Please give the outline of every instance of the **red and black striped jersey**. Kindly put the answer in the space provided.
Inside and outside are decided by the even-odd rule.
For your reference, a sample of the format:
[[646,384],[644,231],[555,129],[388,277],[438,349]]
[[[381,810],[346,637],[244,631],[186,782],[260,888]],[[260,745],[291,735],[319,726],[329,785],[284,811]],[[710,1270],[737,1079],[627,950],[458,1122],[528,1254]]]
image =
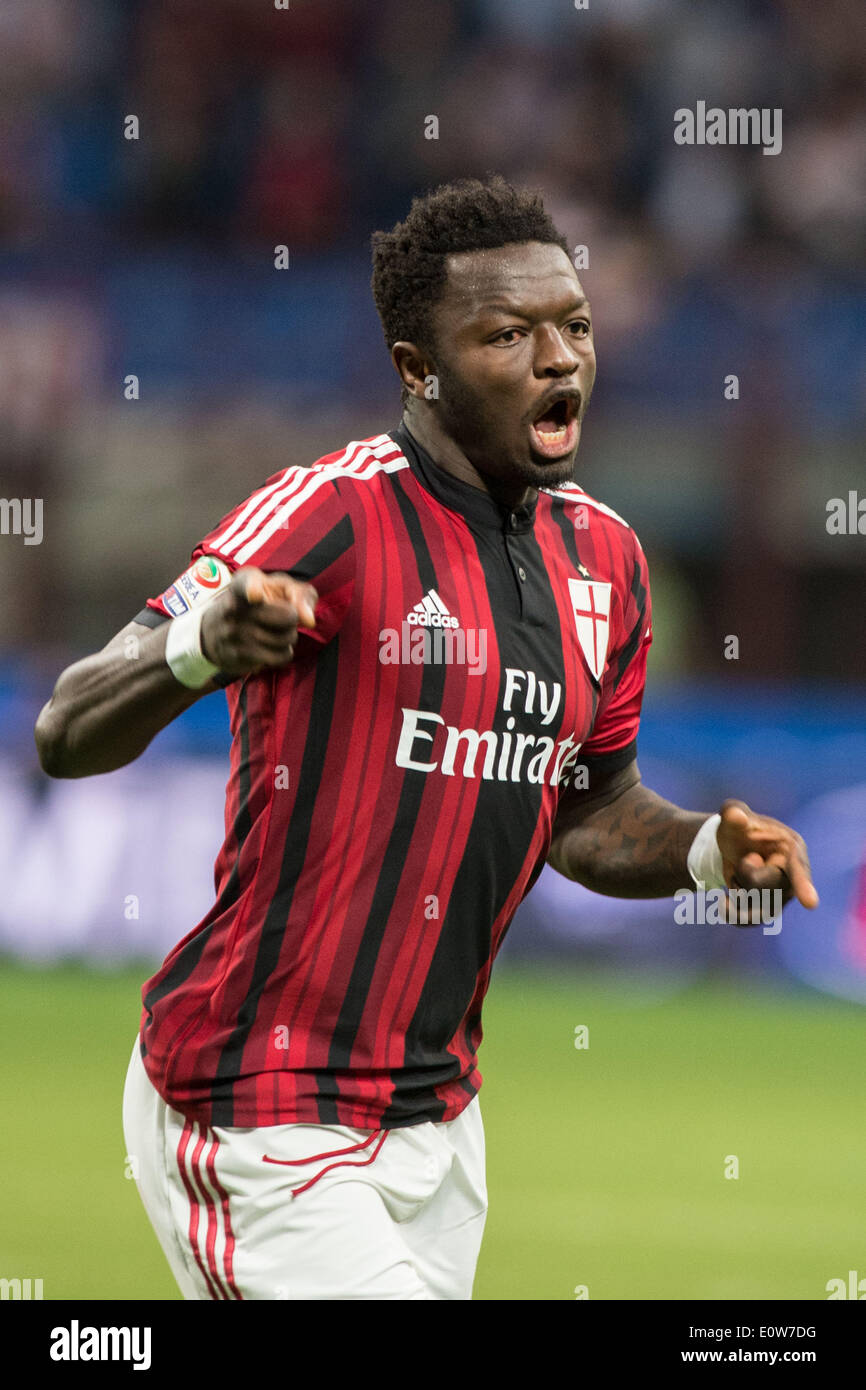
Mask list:
[[[140,1047],[149,1076],[168,1104],[205,1124],[251,1126],[300,1121],[379,1129],[455,1118],[478,1091],[482,1006],[494,960],[514,912],[546,863],[559,796],[598,758],[614,769],[633,758],[651,629],[647,565],[634,533],[618,515],[571,483],[512,510],[440,469],[403,425],[304,466],[275,473],[196,545],[190,556],[290,573],[313,583],[319,594],[315,631],[301,629],[292,665],[225,682],[232,737],[223,844],[216,859],[214,905],[144,986]],[[137,616],[152,625],[170,619],[185,602],[175,584]]]

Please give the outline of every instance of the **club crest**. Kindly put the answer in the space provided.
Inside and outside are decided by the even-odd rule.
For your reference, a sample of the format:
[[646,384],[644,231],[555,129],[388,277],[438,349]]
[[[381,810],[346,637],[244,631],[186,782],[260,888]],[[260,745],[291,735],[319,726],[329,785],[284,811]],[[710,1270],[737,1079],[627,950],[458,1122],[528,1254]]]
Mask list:
[[612,584],[605,582],[570,578],[568,582],[571,601],[578,638],[589,668],[596,680],[600,681],[605,664],[608,646],[610,623],[610,604]]

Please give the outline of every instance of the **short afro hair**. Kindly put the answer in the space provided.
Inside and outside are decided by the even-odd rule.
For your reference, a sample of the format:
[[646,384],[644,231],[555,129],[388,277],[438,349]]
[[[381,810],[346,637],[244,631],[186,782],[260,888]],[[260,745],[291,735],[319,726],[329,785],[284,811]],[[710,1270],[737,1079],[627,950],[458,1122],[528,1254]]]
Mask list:
[[375,232],[372,237],[373,261],[372,291],[389,351],[396,341],[409,341],[433,348],[432,311],[444,292],[446,277],[445,260],[450,255],[533,241],[557,245],[568,255],[568,242],[557,230],[538,193],[515,188],[500,175],[489,175],[485,181],[465,178],[437,187],[424,196],[413,199],[408,216],[388,232]]

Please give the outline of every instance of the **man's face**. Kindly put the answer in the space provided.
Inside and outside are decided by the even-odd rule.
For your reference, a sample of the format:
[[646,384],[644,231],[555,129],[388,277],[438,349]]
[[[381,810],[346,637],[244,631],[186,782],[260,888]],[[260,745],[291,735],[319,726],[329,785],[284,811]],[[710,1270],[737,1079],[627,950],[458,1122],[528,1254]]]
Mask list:
[[434,406],[442,428],[452,437],[478,472],[486,477],[534,487],[554,487],[572,479],[581,426],[594,381],[596,365],[589,306],[568,256],[556,245],[530,242],[447,257],[447,289],[434,311],[435,357],[439,396]]

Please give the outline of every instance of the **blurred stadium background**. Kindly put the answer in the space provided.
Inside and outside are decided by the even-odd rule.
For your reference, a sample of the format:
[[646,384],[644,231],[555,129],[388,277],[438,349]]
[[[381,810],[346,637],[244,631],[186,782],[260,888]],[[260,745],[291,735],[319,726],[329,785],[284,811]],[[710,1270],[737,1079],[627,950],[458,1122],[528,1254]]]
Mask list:
[[[62,666],[101,646],[184,567],[193,543],[268,474],[398,423],[398,394],[369,292],[369,233],[405,214],[411,195],[447,178],[496,170],[541,190],[572,243],[586,246],[600,370],[577,478],[634,524],[651,561],[656,631],[639,751],[644,780],[671,799],[709,811],[731,794],[794,824],[808,839],[822,906],[813,914],[790,908],[779,935],[673,924],[672,905],[597,899],[546,870],[511,927],[489,1001],[482,1061],[492,1204],[476,1292],[478,1298],[622,1298],[822,1298],[827,1280],[865,1266],[861,1121],[866,985],[866,537],[827,533],[827,501],[866,487],[866,11],[857,0],[618,0],[577,11],[569,0],[292,0],[288,12],[259,0],[5,0],[0,12],[0,492],[45,501],[42,544],[0,535],[0,1019],[3,1098],[0,1277],[44,1277],[46,1298],[169,1298],[177,1296],[125,1171],[119,1102],[144,976],[208,908],[229,760],[224,698],[201,700],[127,770],[79,782],[50,782],[37,762],[31,728]],[[783,109],[783,152],[675,145],[672,112],[697,102]],[[723,1180],[727,1154],[740,1156],[741,1179]],[[274,269],[275,245],[290,247],[290,269]],[[724,378],[739,375],[740,400],[724,399]],[[140,399],[124,398],[127,375],[139,376]],[[122,136],[129,114],[139,118],[139,139]],[[439,139],[424,139],[429,114],[439,117]],[[589,1027],[589,1049],[573,1046],[578,1025]],[[727,636],[739,637],[739,659],[725,659]]]

